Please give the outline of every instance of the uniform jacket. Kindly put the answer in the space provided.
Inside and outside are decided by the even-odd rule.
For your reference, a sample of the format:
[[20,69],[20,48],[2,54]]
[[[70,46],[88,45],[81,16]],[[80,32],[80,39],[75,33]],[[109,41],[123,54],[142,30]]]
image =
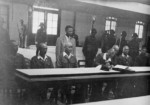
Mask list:
[[134,63],[134,66],[148,66],[148,62],[150,57],[142,54],[141,54],[137,56]]
[[76,57],[71,54],[68,56],[64,51],[62,54],[61,52],[61,56],[60,54],[58,58],[57,57],[56,66],[58,68],[76,68],[77,66],[77,62]]
[[116,43],[119,47],[119,53],[118,51],[119,54],[118,55],[122,54],[123,47],[126,45],[127,45],[127,40],[120,38],[119,38]]
[[98,46],[96,38],[91,36],[87,36],[85,40],[84,45],[82,50],[85,57],[87,60],[88,58],[91,59],[89,58],[94,59],[96,55],[98,50]]
[[128,55],[126,56],[124,54],[120,55],[117,59],[117,64],[120,65],[129,66],[133,66],[133,62],[131,57]]
[[32,58],[30,64],[31,68],[54,68],[51,58],[49,56],[45,56],[44,60],[41,56],[35,56],[33,57]]
[[37,35],[35,41],[39,43],[38,44],[47,42],[47,38],[46,31],[42,30],[44,29],[40,29],[37,31]]
[[110,58],[106,59],[106,54],[108,53],[100,53],[100,55],[99,53],[95,59],[95,66],[101,65],[105,65],[107,60],[109,62],[112,63],[113,61],[114,60]]

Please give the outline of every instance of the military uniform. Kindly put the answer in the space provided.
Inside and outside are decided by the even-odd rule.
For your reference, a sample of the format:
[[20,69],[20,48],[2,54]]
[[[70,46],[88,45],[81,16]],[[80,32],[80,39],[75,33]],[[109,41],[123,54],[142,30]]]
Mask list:
[[88,36],[87,36],[84,43],[83,50],[82,50],[85,57],[86,67],[92,67],[93,65],[94,59],[96,55],[98,50],[98,46],[96,38],[91,36],[92,35]]

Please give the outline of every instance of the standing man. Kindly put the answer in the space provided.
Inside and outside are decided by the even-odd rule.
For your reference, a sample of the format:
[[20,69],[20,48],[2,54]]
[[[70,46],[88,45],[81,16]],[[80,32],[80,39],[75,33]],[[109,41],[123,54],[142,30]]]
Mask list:
[[91,31],[91,35],[86,37],[83,48],[82,50],[85,57],[86,68],[87,67],[92,67],[93,65],[94,59],[96,55],[98,50],[98,46],[97,41],[95,37],[96,33],[97,35],[97,31],[94,27]]
[[126,31],[122,31],[121,36],[122,37],[118,39],[116,44],[119,46],[119,50],[118,54],[119,56],[122,52],[123,47],[126,45],[127,45],[127,41],[126,38],[127,34]]
[[61,36],[57,39],[56,44],[56,60],[58,58],[60,54],[64,52],[64,49],[65,43],[70,42],[72,43],[72,52],[71,52],[75,57],[76,55],[76,43],[74,38],[73,37],[73,27],[69,25],[68,24],[65,28],[66,35]]
[[26,35],[27,37],[26,31],[26,27],[22,18],[20,21],[20,27],[18,27],[19,35],[20,42],[20,46],[21,48],[25,48],[26,47],[25,43],[26,45]]
[[37,34],[35,38],[35,42],[37,49],[36,54],[38,57],[39,47],[40,43],[43,43],[47,44],[47,36],[45,27],[44,23],[40,23],[39,27],[40,26],[41,27],[37,30]]
[[135,59],[139,54],[139,41],[137,33],[133,33],[132,38],[132,40],[128,42],[130,43],[128,44],[130,49],[129,54],[132,58],[134,62],[135,60]]
[[110,30],[110,33],[108,37],[108,49],[110,49],[114,46],[112,45],[115,45],[116,41],[115,32],[114,30]]
[[109,45],[108,38],[109,35],[107,31],[104,31],[103,35],[102,33],[101,42],[101,47],[102,53],[104,53],[108,51],[109,50],[108,47],[109,49],[108,43]]

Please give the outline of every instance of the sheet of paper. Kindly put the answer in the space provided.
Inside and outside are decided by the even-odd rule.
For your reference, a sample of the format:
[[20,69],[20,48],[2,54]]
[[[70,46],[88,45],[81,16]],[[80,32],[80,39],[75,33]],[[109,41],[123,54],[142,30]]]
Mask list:
[[128,66],[118,65],[114,66],[113,68],[126,69],[128,68]]

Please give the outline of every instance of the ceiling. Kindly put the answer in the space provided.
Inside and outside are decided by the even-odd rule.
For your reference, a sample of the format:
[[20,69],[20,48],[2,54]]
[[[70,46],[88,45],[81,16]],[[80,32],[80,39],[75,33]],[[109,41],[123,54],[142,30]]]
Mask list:
[[[112,2],[135,2],[145,4],[150,5],[150,0],[89,0],[92,1],[99,1]],[[11,2],[12,1],[17,2],[30,4],[34,2],[35,1],[37,0],[0,0],[3,1],[10,1]],[[48,1],[56,1],[54,0],[45,0]],[[66,0],[59,0],[61,2]],[[77,1],[75,0],[69,0],[72,1]],[[81,0],[83,1],[85,0]]]
[[[150,15],[150,0],[39,0],[42,1],[46,1],[49,5],[50,3],[51,7],[55,8],[64,9],[83,12],[89,12],[95,14],[101,12],[106,13],[106,10],[113,12],[114,10],[114,15],[117,10],[117,9],[126,10],[121,12],[125,13],[123,12],[127,11],[134,12],[144,14]],[[38,0],[3,0],[1,1],[6,1],[16,3],[14,2],[20,3],[24,3],[29,5],[33,5],[35,2],[36,1],[40,1]],[[105,8],[106,7],[108,8]]]
[[[97,0],[100,1],[111,1],[124,2],[135,2],[145,4],[150,5],[150,0]],[[93,0],[93,1],[94,1],[95,0]]]

